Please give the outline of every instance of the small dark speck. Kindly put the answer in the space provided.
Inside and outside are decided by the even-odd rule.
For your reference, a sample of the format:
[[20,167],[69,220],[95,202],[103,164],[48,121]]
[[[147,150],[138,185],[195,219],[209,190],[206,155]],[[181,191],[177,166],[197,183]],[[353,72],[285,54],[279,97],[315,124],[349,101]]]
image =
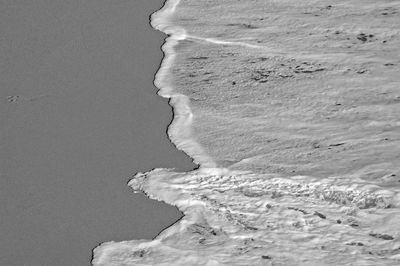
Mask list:
[[356,246],[364,246],[364,244],[360,242],[352,242],[345,245]]
[[264,255],[263,254],[262,259],[272,259],[270,256]]
[[316,211],[315,210],[314,215],[315,215],[321,218],[322,219],[326,219],[326,216],[321,213],[320,213]]
[[342,221],[338,219],[336,222],[339,224],[343,223],[342,222]]
[[370,233],[372,234],[368,234],[373,237],[378,238],[385,240],[391,240],[395,239],[391,236],[386,234],[382,234]]
[[197,60],[204,60],[209,58],[204,56],[200,56],[198,57],[192,57],[188,59]]
[[366,42],[368,40],[366,36],[363,34],[359,34],[357,37],[357,39],[363,42]]
[[329,147],[335,147],[344,145],[346,143],[338,143],[334,144],[330,144]]

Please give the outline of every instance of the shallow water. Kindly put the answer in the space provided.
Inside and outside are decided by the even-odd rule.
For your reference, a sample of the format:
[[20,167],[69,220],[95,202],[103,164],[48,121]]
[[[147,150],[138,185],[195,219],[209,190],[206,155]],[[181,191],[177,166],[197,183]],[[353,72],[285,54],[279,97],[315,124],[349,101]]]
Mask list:
[[138,175],[129,183],[134,189],[144,191],[151,197],[177,206],[186,215],[181,221],[163,232],[153,241],[132,241],[102,244],[95,252],[95,265],[202,265],[396,265],[400,259],[400,102],[399,53],[400,41],[399,22],[400,2],[396,1],[292,1],[198,1],[168,1],[161,11],[152,16],[152,25],[171,36],[163,48],[166,55],[156,81],[161,96],[170,98],[177,115],[169,131],[172,141],[200,164],[200,170],[180,174],[166,168]]

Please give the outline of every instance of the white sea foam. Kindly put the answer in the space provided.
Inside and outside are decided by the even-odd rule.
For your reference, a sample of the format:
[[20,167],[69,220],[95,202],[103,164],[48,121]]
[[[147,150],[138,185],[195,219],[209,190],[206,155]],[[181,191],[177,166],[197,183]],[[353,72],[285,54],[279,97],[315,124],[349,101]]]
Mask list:
[[177,5],[179,4],[179,0],[175,0],[173,1],[167,1],[162,9],[152,15],[151,24],[154,28],[163,32],[169,35],[165,43],[162,47],[165,56],[162,62],[161,66],[156,75],[155,82],[156,87],[159,88],[158,94],[163,97],[170,99],[170,104],[174,110],[174,119],[168,130],[169,137],[179,150],[183,150],[194,159],[194,162],[202,167],[215,167],[215,165],[211,158],[203,151],[201,147],[191,136],[192,113],[190,107],[188,97],[182,94],[176,93],[168,82],[168,77],[170,74],[170,68],[174,61],[175,55],[174,46],[180,41],[186,39],[186,33],[183,28],[174,26],[169,23],[168,19],[175,10]]
[[[393,62],[381,67],[387,58],[379,52],[384,48],[392,61],[400,63],[398,52],[400,34],[393,28],[399,18],[394,16],[382,21],[379,16],[400,10],[400,4],[366,6],[361,12],[345,1],[333,7],[326,1],[310,0],[305,2],[256,0],[250,1],[217,0],[213,1],[168,0],[162,9],[152,15],[152,26],[169,35],[162,47],[165,57],[155,79],[160,95],[169,99],[174,109],[174,119],[168,130],[170,141],[193,158],[201,167],[189,173],[179,173],[169,169],[158,169],[145,173],[138,173],[129,183],[133,190],[142,191],[149,197],[178,207],[185,214],[182,219],[162,232],[153,241],[143,240],[105,243],[95,249],[93,262],[95,266],[136,265],[397,265],[400,260],[400,166],[398,154],[400,138],[398,131],[400,82]],[[392,40],[381,47],[382,43],[367,35],[356,35],[346,23],[353,23],[354,16],[368,18],[362,31],[373,30],[386,32],[381,36]],[[316,18],[320,19],[317,27],[312,26]],[[341,25],[340,30],[334,31],[336,24]]]
[[188,173],[177,173],[167,169],[157,169],[148,173],[138,174],[129,184],[133,189],[145,191],[149,197],[175,205],[185,214],[184,218],[174,225],[164,231],[154,241],[131,241],[116,243],[108,243],[97,248],[96,265],[267,265],[354,265],[394,265],[400,256],[399,232],[393,231],[400,222],[400,213],[392,208],[386,208],[400,203],[393,191],[384,191],[377,187],[365,186],[362,180],[355,181],[352,187],[341,185],[342,180],[318,181],[307,177],[281,178],[270,176],[262,176],[246,172],[232,171],[224,175],[210,170],[206,173],[199,171]]

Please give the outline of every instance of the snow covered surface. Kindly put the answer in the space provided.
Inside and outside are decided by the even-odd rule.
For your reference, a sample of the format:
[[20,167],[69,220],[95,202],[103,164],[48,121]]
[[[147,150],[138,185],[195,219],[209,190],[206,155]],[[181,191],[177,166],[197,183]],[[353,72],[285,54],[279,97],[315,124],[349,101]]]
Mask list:
[[171,99],[175,117],[169,129],[169,135],[173,143],[192,157],[201,168],[188,173],[178,173],[171,169],[156,169],[150,172],[137,174],[128,184],[136,191],[142,191],[151,198],[177,206],[186,215],[154,239],[104,243],[94,250],[93,265],[375,265],[398,265],[400,261],[400,77],[400,1],[342,0],[338,1],[314,0],[301,1],[235,0],[168,0],[162,9],[152,16],[152,26],[169,35],[163,49],[165,57],[155,80],[160,95]]

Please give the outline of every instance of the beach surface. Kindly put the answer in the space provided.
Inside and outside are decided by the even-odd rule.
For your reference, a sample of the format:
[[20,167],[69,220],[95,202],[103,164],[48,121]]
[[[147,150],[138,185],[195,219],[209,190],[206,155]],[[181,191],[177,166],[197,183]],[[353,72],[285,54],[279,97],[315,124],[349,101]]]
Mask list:
[[194,166],[186,155],[175,148],[167,138],[166,129],[172,118],[172,111],[166,100],[158,96],[152,82],[162,57],[161,46],[164,36],[149,27],[148,16],[163,5],[161,0],[109,1],[65,1],[44,0],[40,1],[0,1],[2,39],[0,48],[1,64],[1,121],[0,236],[0,265],[44,266],[49,265],[90,265],[91,250],[103,241],[153,238],[164,228],[175,222],[182,215],[176,208],[150,199],[141,194],[134,194],[126,183],[137,171],[146,171],[156,167],[173,168],[184,171],[191,170]]
[[128,184],[134,189],[143,191],[150,197],[178,207],[184,214],[183,218],[150,241],[136,240],[104,243],[94,250],[93,264],[97,266],[156,265],[224,265],[325,266],[348,265],[357,266],[400,265],[400,78],[399,74],[400,60],[400,1],[334,0],[254,0],[248,1],[226,0],[201,1],[191,0],[168,0],[162,9],[152,15],[151,25],[169,36],[162,48],[165,56],[155,81],[161,96],[170,97],[175,116],[168,132],[173,143],[199,163],[199,169],[184,173],[165,168],[137,174]]

